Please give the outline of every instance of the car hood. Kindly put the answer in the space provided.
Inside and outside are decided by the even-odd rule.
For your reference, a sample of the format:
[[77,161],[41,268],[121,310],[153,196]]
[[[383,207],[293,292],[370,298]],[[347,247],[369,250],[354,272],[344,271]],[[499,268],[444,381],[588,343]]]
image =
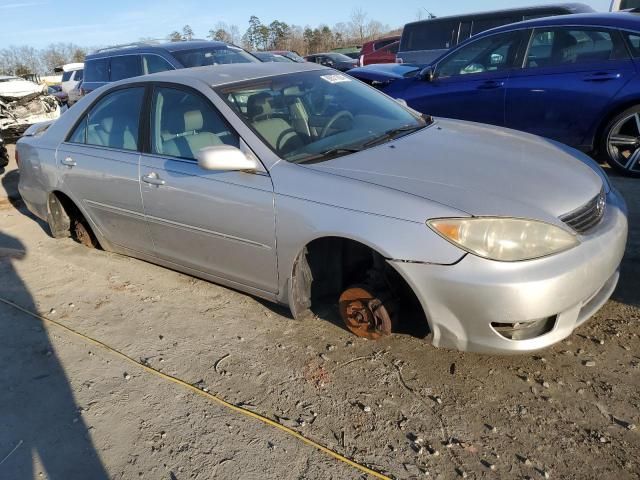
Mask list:
[[421,70],[421,67],[416,65],[402,64],[392,64],[374,64],[356,68],[349,71],[349,75],[364,81],[371,81],[384,82],[388,83],[398,79],[407,78],[414,76]]
[[354,154],[319,163],[305,166],[309,168],[382,186],[443,204],[475,216],[506,216],[537,219],[560,224],[558,217],[577,209],[595,197],[606,184],[597,165],[583,154],[553,141],[511,130],[468,122],[439,119],[430,127],[392,142]]

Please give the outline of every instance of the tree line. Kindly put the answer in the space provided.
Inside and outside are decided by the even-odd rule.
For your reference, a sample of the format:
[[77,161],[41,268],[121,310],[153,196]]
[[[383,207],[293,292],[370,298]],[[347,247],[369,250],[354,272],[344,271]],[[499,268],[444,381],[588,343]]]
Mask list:
[[[294,25],[278,20],[264,25],[257,16],[250,16],[248,29],[241,35],[239,26],[220,22],[208,31],[206,38],[240,45],[248,50],[292,50],[304,55],[333,49],[339,47],[361,45],[365,42],[384,35],[399,33],[400,29],[392,30],[389,26],[370,18],[366,12],[361,9],[357,9],[352,12],[348,21],[336,23],[333,27],[322,25],[315,27]],[[26,45],[9,47],[0,49],[0,75],[52,74],[55,67],[68,63],[82,62],[91,49],[71,43],[56,43],[42,49],[37,49]],[[199,38],[188,24],[181,29],[172,32],[164,39],[172,41],[190,40]],[[418,12],[417,18],[421,18],[422,12]]]

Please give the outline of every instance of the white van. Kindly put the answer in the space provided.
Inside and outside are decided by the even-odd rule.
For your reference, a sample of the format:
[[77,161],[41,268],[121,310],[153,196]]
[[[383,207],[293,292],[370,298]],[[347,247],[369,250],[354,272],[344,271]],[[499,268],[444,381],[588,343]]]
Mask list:
[[62,91],[68,94],[70,91],[79,85],[83,78],[84,67],[84,63],[72,63],[70,64],[66,64],[62,66],[55,69],[56,72],[62,72],[62,78],[61,85]]
[[611,4],[610,11],[618,11],[632,9],[640,8],[640,0],[613,0]]

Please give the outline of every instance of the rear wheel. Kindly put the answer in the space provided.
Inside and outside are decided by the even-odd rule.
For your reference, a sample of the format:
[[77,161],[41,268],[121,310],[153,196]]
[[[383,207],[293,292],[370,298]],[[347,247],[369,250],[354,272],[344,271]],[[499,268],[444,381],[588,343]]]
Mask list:
[[602,137],[600,148],[601,155],[606,162],[615,170],[623,175],[633,177],[640,177],[640,106],[634,106],[615,117],[607,124]]
[[89,248],[98,248],[98,242],[96,238],[84,220],[74,219],[72,227],[72,235],[74,239],[85,246]]

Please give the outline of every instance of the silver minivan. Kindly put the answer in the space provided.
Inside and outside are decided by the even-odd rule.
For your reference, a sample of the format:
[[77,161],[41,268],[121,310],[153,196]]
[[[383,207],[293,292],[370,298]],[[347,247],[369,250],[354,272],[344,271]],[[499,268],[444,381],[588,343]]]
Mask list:
[[594,12],[592,8],[586,5],[578,3],[563,4],[503,10],[438,18],[419,21],[405,25],[400,42],[400,47],[396,58],[398,63],[428,64],[452,48],[463,42],[472,36],[487,30],[501,26],[526,20],[551,16]]

